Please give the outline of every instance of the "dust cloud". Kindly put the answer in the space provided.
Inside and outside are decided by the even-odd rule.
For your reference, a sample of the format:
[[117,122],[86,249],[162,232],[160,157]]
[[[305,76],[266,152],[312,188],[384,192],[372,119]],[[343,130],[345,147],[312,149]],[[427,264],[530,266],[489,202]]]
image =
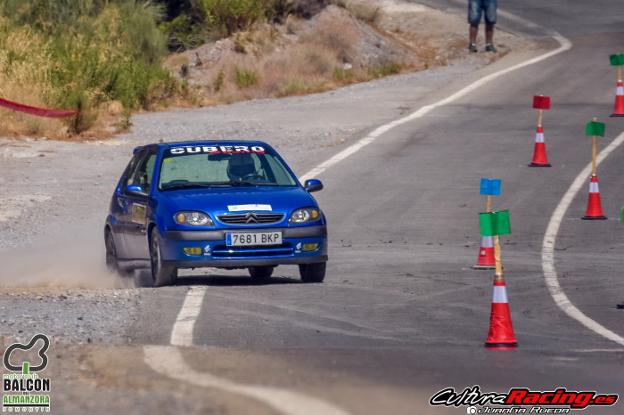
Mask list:
[[49,290],[75,288],[93,289],[102,288],[130,288],[135,286],[132,277],[122,277],[107,270],[105,263],[105,252],[102,232],[92,232],[88,235],[83,230],[76,232],[68,232],[63,236],[54,240],[39,242],[35,245],[8,249],[0,252],[0,290],[10,290],[15,288],[39,290]]

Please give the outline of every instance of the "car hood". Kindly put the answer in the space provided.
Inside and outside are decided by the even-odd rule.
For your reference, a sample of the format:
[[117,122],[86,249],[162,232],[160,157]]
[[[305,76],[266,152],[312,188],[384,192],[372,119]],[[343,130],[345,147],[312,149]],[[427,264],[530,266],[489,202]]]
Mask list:
[[160,200],[170,212],[189,210],[198,210],[213,214],[232,213],[254,211],[268,211],[288,213],[298,208],[318,205],[312,196],[302,188],[298,187],[279,188],[273,187],[245,187],[243,188],[219,188],[179,190],[163,192]]

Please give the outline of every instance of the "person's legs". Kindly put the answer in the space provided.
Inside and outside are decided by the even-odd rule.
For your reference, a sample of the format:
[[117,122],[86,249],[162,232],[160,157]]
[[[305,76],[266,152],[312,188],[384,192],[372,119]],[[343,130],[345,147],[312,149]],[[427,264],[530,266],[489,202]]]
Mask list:
[[472,44],[476,44],[476,40],[478,33],[478,25],[470,25],[469,34],[469,42]]
[[495,24],[487,22],[486,23],[486,44],[493,44],[493,42],[494,28]]
[[486,51],[492,52],[496,52],[496,48],[493,43],[494,29],[497,19],[497,0],[483,0],[484,2],[483,6],[484,6],[486,26]]
[[468,21],[470,26],[469,31],[469,44],[468,49],[472,52],[477,52],[476,44],[476,40],[478,33],[478,29],[482,14],[483,8],[483,0],[469,0],[468,5]]

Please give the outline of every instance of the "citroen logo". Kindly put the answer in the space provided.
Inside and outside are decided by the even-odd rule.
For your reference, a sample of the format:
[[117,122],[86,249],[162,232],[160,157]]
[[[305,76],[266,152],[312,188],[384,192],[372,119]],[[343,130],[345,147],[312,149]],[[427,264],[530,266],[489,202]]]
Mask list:
[[245,219],[247,224],[256,223],[258,223],[258,220],[256,214],[252,212],[250,212],[245,215]]

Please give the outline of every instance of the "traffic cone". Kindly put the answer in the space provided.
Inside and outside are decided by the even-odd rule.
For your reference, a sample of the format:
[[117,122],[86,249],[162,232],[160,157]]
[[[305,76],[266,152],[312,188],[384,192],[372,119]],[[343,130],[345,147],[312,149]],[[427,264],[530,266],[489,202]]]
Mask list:
[[545,142],[544,141],[544,135],[542,126],[537,126],[537,130],[536,130],[534,150],[532,161],[529,165],[531,167],[551,167],[548,161]]
[[472,267],[474,269],[494,269],[495,265],[495,261],[493,241],[491,236],[482,236],[481,239],[477,264]]
[[601,199],[599,190],[598,179],[597,175],[592,175],[590,182],[589,191],[588,204],[585,216],[581,219],[586,220],[606,220],[607,218],[603,213],[601,203]]
[[504,279],[502,275],[496,275],[494,279],[493,294],[491,309],[490,325],[488,335],[484,346],[489,349],[500,350],[512,349],[517,347],[517,341],[514,333],[506,291],[506,287]]
[[618,80],[617,83],[615,102],[614,109],[614,113],[610,117],[624,117],[624,83],[622,80]]

